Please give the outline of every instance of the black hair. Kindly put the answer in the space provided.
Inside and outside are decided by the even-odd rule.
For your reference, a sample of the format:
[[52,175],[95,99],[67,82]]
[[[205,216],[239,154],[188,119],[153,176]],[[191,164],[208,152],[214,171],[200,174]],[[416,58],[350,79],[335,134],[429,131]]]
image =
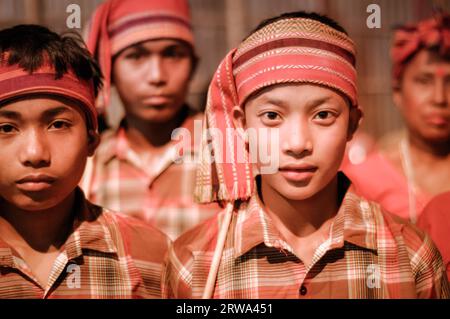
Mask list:
[[251,32],[249,36],[259,30],[270,24],[274,23],[281,20],[295,18],[302,18],[314,20],[322,23],[329,26],[334,29],[347,35],[348,35],[347,31],[339,24],[337,22],[325,15],[322,15],[314,12],[296,11],[292,12],[284,13],[280,15],[270,18],[264,20]]
[[0,31],[0,55],[8,51],[9,55],[7,62],[8,65],[18,65],[26,71],[32,73],[42,66],[47,57],[56,72],[56,79],[60,78],[71,69],[80,80],[93,81],[95,97],[97,95],[102,85],[102,73],[98,65],[87,49],[80,35],[74,32],[70,32],[60,35],[43,26],[35,25],[17,25]]

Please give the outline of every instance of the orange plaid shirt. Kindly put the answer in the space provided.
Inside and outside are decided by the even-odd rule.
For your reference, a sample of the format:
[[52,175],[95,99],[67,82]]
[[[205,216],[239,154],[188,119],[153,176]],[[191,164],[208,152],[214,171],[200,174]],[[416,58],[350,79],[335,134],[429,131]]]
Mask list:
[[[349,189],[333,222],[329,238],[316,249],[312,262],[307,267],[296,255],[274,226],[266,213],[260,200],[255,196],[249,201],[241,203],[237,211],[233,213],[232,221],[228,232],[214,291],[213,298],[262,298],[449,298],[449,288],[440,254],[430,239],[408,222],[382,211],[378,205],[357,196]],[[224,216],[222,211],[219,215],[205,222],[178,238],[170,249],[166,260],[163,283],[163,298],[201,298],[206,282],[220,226]],[[342,189],[342,180],[349,182],[342,174],[340,184]]]
[[164,234],[139,220],[121,214],[113,213],[86,201],[81,191],[77,190],[77,213],[72,232],[63,246],[54,264],[46,286],[41,286],[28,266],[15,249],[2,240],[0,235],[0,299],[11,298],[40,298],[73,298],[82,299],[93,298],[97,299],[136,298],[161,298],[161,281],[162,263],[170,241]]
[[88,178],[86,172],[83,179],[88,179],[89,190],[84,189],[89,200],[104,207],[136,217],[153,225],[165,233],[172,239],[177,238],[180,234],[212,216],[218,211],[218,206],[214,204],[198,204],[194,201],[193,194],[195,184],[196,172],[195,158],[197,154],[198,143],[194,141],[194,120],[202,121],[202,114],[197,114],[188,117],[182,126],[190,132],[192,139],[190,154],[192,161],[174,164],[173,160],[178,148],[173,141],[163,154],[149,165],[144,162],[141,156],[130,147],[123,126],[116,131],[106,131],[102,137],[102,141],[94,156],[92,165],[93,169],[92,173]]

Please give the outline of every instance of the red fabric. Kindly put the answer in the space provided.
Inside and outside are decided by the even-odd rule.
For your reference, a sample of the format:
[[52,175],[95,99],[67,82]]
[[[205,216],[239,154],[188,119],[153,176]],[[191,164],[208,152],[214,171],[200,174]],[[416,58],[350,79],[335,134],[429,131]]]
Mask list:
[[60,96],[74,100],[80,103],[86,114],[90,125],[95,131],[97,128],[97,113],[95,107],[95,95],[92,81],[85,81],[77,77],[71,69],[60,78],[56,78],[57,76],[55,70],[47,64],[36,70],[31,73],[22,69],[18,64],[7,65],[8,54],[4,54],[0,61],[0,100],[3,101],[8,99],[30,94],[35,93],[42,93]]
[[450,192],[447,192],[434,197],[424,209],[422,214],[418,221],[418,226],[428,233],[441,253],[447,273],[447,276],[450,281],[450,203]]
[[[353,184],[357,193],[367,199],[378,203],[387,211],[408,220],[410,219],[410,214],[408,198],[408,186],[406,178],[403,175],[390,161],[377,150],[376,150],[366,157],[364,162],[357,164],[348,163],[342,167],[345,174],[349,177]],[[416,191],[416,202],[417,216],[419,217],[424,207],[432,197],[424,192]]]
[[193,47],[194,43],[188,1],[184,0],[108,0],[101,4],[94,13],[87,31],[86,40],[88,48],[98,61],[105,77],[102,95],[103,101],[98,101],[100,109],[108,106],[110,97],[111,65],[112,57],[128,46],[147,40],[162,38],[171,38],[185,41]]
[[397,29],[394,35],[393,44],[391,50],[391,56],[393,63],[393,75],[394,85],[403,72],[405,65],[405,61],[421,49],[428,48],[438,47],[440,55],[446,55],[450,54],[450,15],[446,13],[443,13],[431,18],[420,22],[416,25],[408,25]]

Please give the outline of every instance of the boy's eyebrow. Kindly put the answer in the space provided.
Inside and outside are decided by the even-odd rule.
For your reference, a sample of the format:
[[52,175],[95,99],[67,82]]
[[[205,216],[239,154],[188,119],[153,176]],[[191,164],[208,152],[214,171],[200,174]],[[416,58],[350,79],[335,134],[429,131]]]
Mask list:
[[[279,99],[275,97],[266,97],[268,98],[264,98],[261,102],[264,104],[270,104],[275,105],[281,107],[287,107],[286,102],[285,100]],[[319,98],[308,103],[306,106],[308,110],[313,109],[317,107],[331,99],[331,96],[325,96],[327,97]]]
[[19,112],[4,110],[3,111],[0,107],[0,117],[4,117],[13,120],[20,120],[21,118],[21,114]]
[[332,96],[324,96],[326,97],[319,98],[308,103],[307,106],[308,109],[311,110],[323,104],[332,98],[330,97]]
[[56,116],[60,115],[64,113],[72,113],[73,111],[72,109],[65,106],[61,106],[53,108],[44,111],[41,117],[44,118],[52,118]]

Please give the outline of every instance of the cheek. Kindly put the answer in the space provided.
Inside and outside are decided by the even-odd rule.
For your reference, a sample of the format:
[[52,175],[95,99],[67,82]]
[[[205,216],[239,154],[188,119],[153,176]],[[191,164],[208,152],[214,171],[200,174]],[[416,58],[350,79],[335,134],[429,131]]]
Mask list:
[[178,63],[174,63],[167,66],[167,71],[170,76],[170,81],[174,87],[175,90],[179,91],[183,91],[183,92],[187,90],[188,84],[190,77],[191,68],[191,64],[190,59],[186,61],[181,61]]
[[[328,166],[338,166],[342,159],[344,155],[347,142],[348,132],[348,121],[341,121],[343,122],[332,127],[326,128],[319,128],[314,134],[315,138],[314,145],[314,151],[316,159],[324,164]],[[322,132],[318,132],[319,129]]]
[[[55,167],[60,173],[69,177],[71,176],[75,177],[82,174],[88,154],[88,148],[87,135],[80,133],[78,134],[73,134],[63,139],[61,138],[55,138],[52,142],[52,160],[56,167]],[[65,150],[62,153],[61,150]]]

